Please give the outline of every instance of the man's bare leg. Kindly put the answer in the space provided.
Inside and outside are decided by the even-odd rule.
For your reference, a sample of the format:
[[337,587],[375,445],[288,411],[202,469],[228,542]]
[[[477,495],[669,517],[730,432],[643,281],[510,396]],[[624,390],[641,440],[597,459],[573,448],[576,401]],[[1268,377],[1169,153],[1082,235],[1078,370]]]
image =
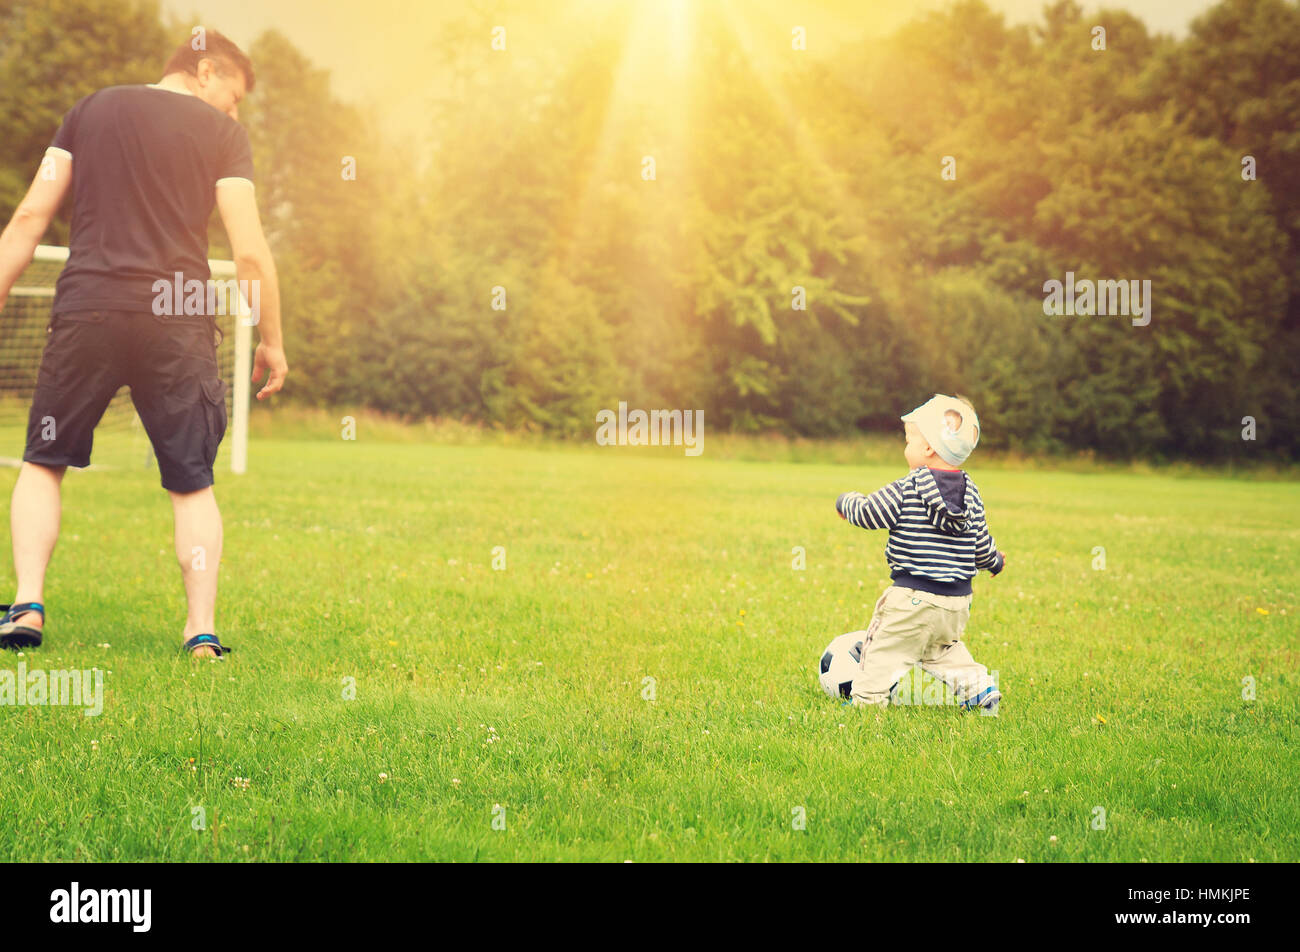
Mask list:
[[[61,483],[67,467],[50,467],[28,462],[23,462],[11,499],[11,527],[13,554],[17,585],[14,604],[34,602],[43,604],[43,589],[46,571],[59,536],[61,515]],[[43,617],[35,611],[18,616],[27,627],[43,629]]]
[[[222,522],[212,486],[192,493],[170,492],[174,510],[176,555],[181,569],[188,602],[188,612],[182,640],[187,640],[197,634],[215,633],[215,608],[223,534]],[[195,649],[194,657],[216,657],[215,652],[209,646]]]

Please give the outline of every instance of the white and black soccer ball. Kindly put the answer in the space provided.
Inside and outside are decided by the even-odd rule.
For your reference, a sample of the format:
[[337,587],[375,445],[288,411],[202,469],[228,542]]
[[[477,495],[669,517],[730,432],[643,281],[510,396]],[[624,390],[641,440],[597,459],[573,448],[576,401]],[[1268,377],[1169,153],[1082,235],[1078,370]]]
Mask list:
[[821,657],[819,665],[819,682],[829,696],[847,698],[851,696],[853,679],[857,676],[860,667],[862,648],[866,635],[866,631],[855,631],[838,636],[828,645]]

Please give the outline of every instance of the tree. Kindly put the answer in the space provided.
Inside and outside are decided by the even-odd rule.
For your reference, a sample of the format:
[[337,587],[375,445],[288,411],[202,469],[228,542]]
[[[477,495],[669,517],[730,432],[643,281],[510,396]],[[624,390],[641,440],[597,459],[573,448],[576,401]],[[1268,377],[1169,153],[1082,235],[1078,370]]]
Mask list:
[[[9,0],[0,6],[0,130],[0,214],[6,222],[29,185],[65,113],[81,98],[105,86],[158,81],[171,46],[155,0]],[[50,240],[66,243],[67,224],[58,223]]]

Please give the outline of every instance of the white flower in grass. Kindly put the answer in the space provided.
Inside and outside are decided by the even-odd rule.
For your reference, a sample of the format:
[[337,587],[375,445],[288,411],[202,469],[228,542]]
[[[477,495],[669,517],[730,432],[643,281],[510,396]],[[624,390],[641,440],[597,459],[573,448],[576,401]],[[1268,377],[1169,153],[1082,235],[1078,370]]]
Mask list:
[[379,782],[382,783],[386,782],[388,779],[388,774],[385,772],[380,772],[378,775]]

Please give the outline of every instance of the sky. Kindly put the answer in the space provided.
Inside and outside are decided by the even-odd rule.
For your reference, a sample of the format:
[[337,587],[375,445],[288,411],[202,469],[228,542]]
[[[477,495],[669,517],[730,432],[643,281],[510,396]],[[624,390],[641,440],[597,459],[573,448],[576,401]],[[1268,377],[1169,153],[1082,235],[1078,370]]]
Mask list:
[[[944,7],[946,0],[619,0],[437,0],[165,0],[162,7],[183,22],[217,28],[246,49],[263,30],[277,28],[317,65],[330,70],[335,94],[358,105],[375,107],[387,132],[418,134],[427,85],[436,73],[436,41],[439,25],[476,6],[487,20],[501,19],[512,36],[543,36],[555,34],[542,29],[560,13],[568,30],[579,34],[584,17],[599,17],[611,4],[636,5],[655,16],[687,4],[728,4],[756,27],[766,23],[788,36],[786,22],[806,27],[810,52],[831,51],[840,44],[889,33],[922,11]],[[1081,2],[1085,14],[1103,7],[1127,10],[1142,19],[1152,31],[1183,36],[1194,17],[1215,4],[1215,0],[1109,0],[1104,4]],[[985,0],[1011,23],[1038,22],[1046,0]]]

